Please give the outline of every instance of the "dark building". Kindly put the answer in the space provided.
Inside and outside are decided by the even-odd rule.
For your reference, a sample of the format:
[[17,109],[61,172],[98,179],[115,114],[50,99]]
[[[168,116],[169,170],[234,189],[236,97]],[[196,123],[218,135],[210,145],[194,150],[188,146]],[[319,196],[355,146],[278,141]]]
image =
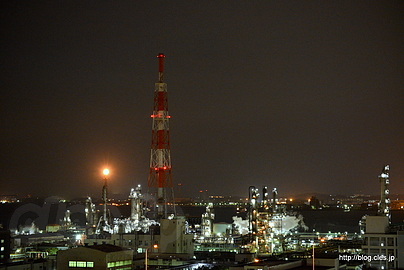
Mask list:
[[103,244],[101,245],[97,245],[73,248],[71,249],[58,251],[57,258],[57,270],[68,270],[72,268],[77,269],[90,268],[94,270],[115,269],[128,270],[132,269],[133,257],[133,250],[131,250],[108,244]]
[[2,228],[1,226],[0,229],[0,265],[8,263],[10,261],[11,243],[11,238],[10,231]]

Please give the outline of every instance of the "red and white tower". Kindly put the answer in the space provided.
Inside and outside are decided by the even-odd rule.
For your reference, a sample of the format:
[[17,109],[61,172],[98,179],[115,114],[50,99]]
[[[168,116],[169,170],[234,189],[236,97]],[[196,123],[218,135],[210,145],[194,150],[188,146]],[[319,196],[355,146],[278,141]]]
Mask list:
[[170,212],[174,213],[174,211],[169,211],[168,206],[169,205],[173,206],[172,177],[171,170],[170,144],[169,137],[169,121],[170,117],[168,111],[168,101],[167,84],[163,82],[164,60],[164,54],[160,53],[157,57],[159,61],[158,75],[159,75],[158,83],[155,84],[154,101],[154,107],[152,116],[152,134],[151,151],[150,168],[148,182],[148,188],[157,188],[156,201],[157,212],[158,218],[166,218],[168,213]]

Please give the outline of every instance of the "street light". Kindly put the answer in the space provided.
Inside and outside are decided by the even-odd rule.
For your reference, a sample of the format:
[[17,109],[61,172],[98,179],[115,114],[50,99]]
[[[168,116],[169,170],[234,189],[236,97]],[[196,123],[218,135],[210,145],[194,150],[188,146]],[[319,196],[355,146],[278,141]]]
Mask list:
[[146,248],[145,255],[145,270],[148,270],[148,250],[150,247],[154,247],[152,248],[157,249],[158,247],[158,245],[156,244],[152,245],[151,245]]

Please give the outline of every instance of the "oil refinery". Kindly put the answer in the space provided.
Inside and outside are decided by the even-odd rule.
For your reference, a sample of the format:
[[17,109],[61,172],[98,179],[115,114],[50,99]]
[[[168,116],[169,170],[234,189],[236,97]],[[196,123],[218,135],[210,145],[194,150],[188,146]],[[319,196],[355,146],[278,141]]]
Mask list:
[[[204,200],[199,207],[204,207],[203,212],[196,216],[179,210],[174,196],[170,146],[170,138],[167,85],[164,81],[164,53],[158,54],[158,81],[155,85],[153,102],[150,159],[148,185],[145,192],[139,184],[130,190],[125,205],[129,206],[130,211],[126,216],[115,212],[108,193],[109,179],[115,176],[107,167],[102,172],[101,204],[96,204],[91,196],[86,198],[84,208],[85,225],[81,226],[72,221],[72,211],[78,207],[72,206],[63,212],[63,217],[49,228],[50,234],[40,234],[35,222],[28,228],[12,228],[15,243],[19,242],[20,249],[44,242],[53,243],[66,241],[64,245],[56,245],[58,255],[45,267],[52,269],[68,269],[80,267],[100,269],[187,269],[209,269],[215,267],[219,261],[227,269],[260,269],[274,263],[283,265],[281,269],[297,269],[314,264],[327,266],[331,269],[347,268],[346,262],[336,258],[339,253],[361,254],[361,234],[356,234],[316,231],[314,228],[309,232],[303,216],[284,201],[280,200],[277,188],[262,187],[261,191],[254,186],[246,187],[247,200],[235,203],[233,209],[237,208],[237,213],[231,217],[231,222],[216,222],[218,206],[212,201]],[[370,254],[376,253],[374,246],[383,246],[387,236],[396,233],[394,237],[401,240],[401,231],[391,225],[390,203],[388,186],[389,182],[389,166],[385,165],[379,178],[381,193],[376,217],[364,216],[360,223],[360,229],[365,238],[371,240],[362,248]],[[386,263],[368,262],[380,269],[395,268],[404,265],[404,259]],[[35,211],[41,214],[44,210],[33,207],[17,211],[10,224],[17,227],[23,212]],[[379,248],[377,252],[382,252],[398,258],[401,250],[395,239],[387,251]],[[25,255],[19,256],[17,251],[8,255],[8,262],[27,262]],[[35,258],[52,258],[49,253],[36,250],[29,254]],[[321,204],[313,197],[311,202],[307,204],[310,210],[321,210]],[[326,257],[315,261],[315,247],[317,253]],[[346,205],[339,210],[349,211],[351,207]],[[377,242],[372,233],[379,234]],[[11,241],[11,236],[3,241]],[[364,264],[360,261],[355,267]],[[100,267],[98,260],[104,262]]]

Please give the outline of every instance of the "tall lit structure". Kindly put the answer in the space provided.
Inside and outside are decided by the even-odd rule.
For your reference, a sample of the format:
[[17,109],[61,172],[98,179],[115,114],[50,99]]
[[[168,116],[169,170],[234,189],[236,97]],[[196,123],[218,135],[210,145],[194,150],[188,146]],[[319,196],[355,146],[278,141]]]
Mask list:
[[107,206],[108,201],[107,192],[107,184],[108,176],[110,172],[109,169],[105,168],[102,173],[103,173],[103,177],[104,183],[102,190],[102,194],[103,208],[102,214],[99,219],[99,221],[96,228],[96,234],[101,234],[105,232],[109,232],[111,228],[111,224],[108,219]]
[[379,175],[381,196],[380,197],[380,201],[378,209],[378,215],[387,216],[390,218],[390,206],[389,191],[388,187],[389,183],[389,165],[385,165],[382,170],[382,173]]
[[86,202],[85,208],[86,224],[86,234],[89,235],[93,234],[94,232],[95,227],[97,223],[97,216],[96,212],[95,205],[92,201],[91,197],[87,197]]
[[129,198],[131,201],[131,211],[130,220],[134,221],[136,220],[140,220],[140,219],[143,215],[143,196],[141,193],[141,186],[139,185],[135,188],[137,189],[132,188],[130,192]]
[[262,208],[268,210],[269,207],[268,206],[269,199],[268,192],[268,188],[267,186],[263,186],[262,191],[263,196],[262,201]]
[[151,149],[150,168],[148,182],[148,188],[157,188],[156,200],[155,205],[157,209],[157,218],[167,218],[168,212],[168,205],[173,205],[173,196],[171,168],[170,146],[169,133],[169,121],[170,117],[168,111],[168,103],[167,84],[163,82],[164,62],[165,55],[161,53],[157,56],[159,62],[158,69],[158,81],[155,85],[154,98],[154,107],[152,116],[152,136]]
[[103,175],[104,185],[102,191],[103,209],[103,221],[106,226],[108,224],[107,217],[107,201],[108,203],[107,194],[107,182],[109,173],[109,169],[104,169],[103,171]]
[[249,189],[249,200],[250,204],[249,217],[249,227],[250,239],[254,252],[255,252],[258,246],[258,241],[257,235],[258,229],[257,224],[258,212],[258,208],[259,204],[258,203],[258,199],[259,195],[258,190],[255,186],[250,186]]
[[213,207],[213,203],[209,203],[207,207],[206,205],[206,212],[202,214],[201,224],[202,236],[205,237],[211,237],[213,234],[213,224],[214,218],[215,216]]

